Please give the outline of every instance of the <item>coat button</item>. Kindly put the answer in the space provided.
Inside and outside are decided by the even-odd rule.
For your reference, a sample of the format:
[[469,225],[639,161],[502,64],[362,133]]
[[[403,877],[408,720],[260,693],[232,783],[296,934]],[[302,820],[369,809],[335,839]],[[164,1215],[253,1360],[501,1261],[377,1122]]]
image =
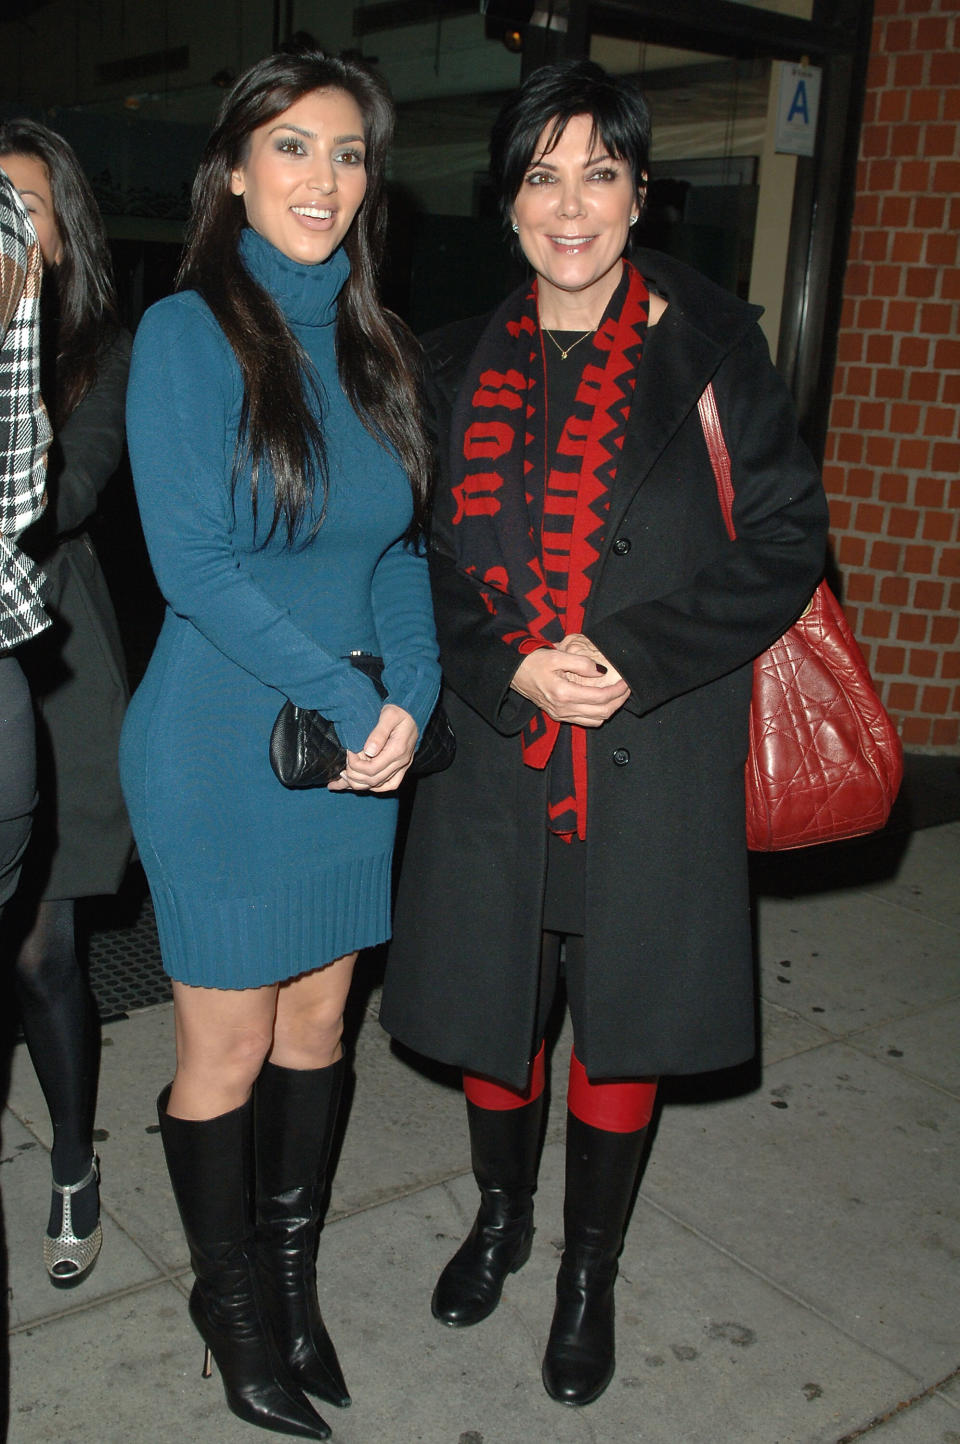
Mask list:
[[619,556],[625,556],[630,552],[632,544],[628,537],[619,537],[614,540],[612,547],[613,553]]
[[627,765],[630,760],[630,754],[628,750],[624,748],[616,748],[612,754],[612,759],[615,765],[622,767]]

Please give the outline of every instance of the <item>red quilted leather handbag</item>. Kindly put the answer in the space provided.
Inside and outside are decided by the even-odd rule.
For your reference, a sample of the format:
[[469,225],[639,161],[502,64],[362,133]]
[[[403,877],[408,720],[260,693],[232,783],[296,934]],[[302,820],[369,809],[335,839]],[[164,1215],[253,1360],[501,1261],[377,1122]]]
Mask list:
[[[903,776],[902,743],[876,692],[864,658],[839,605],[824,581],[820,582],[806,611],[778,642],[755,660],[746,770],[746,811],[748,847],[760,851],[783,850],[859,836],[881,828],[886,823]],[[731,465],[711,384],[707,386],[698,407],[728,535],[735,538]]]

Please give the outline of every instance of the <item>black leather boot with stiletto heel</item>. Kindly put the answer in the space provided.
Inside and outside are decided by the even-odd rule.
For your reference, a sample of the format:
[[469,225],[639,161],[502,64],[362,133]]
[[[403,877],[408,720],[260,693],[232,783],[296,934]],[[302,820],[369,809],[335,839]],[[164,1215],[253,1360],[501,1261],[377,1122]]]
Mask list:
[[220,1370],[228,1406],[242,1420],[276,1432],[318,1440],[330,1438],[330,1428],[287,1374],[264,1323],[253,1267],[252,1171],[253,1167],[253,1102],[207,1121],[182,1120],[167,1113],[169,1087],[158,1098],[158,1114],[165,1155],[196,1278],[189,1302],[190,1314],[206,1346],[204,1375],[209,1376],[211,1355]]
[[488,1317],[498,1305],[507,1274],[518,1270],[529,1258],[533,1235],[533,1196],[536,1186],[543,1107],[543,1094],[524,1106],[505,1110],[482,1108],[467,1100],[473,1170],[482,1197],[476,1219],[464,1242],[441,1273],[433,1294],[431,1306],[434,1317],[452,1327],[468,1327]]
[[324,1069],[292,1070],[266,1062],[254,1090],[256,1170],[256,1264],[268,1327],[289,1374],[302,1389],[340,1408],[351,1402],[337,1355],[324,1323],[318,1301],[316,1260],[322,1207],[325,1201],[329,1160],[347,1062],[342,1058]]

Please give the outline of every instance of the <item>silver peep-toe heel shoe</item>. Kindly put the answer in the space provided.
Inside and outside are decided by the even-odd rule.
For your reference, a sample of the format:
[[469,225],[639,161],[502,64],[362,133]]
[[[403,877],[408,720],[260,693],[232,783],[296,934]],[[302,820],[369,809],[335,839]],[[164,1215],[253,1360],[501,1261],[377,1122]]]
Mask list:
[[100,1252],[102,1244],[102,1230],[99,1218],[93,1231],[84,1238],[79,1238],[73,1230],[72,1215],[72,1197],[91,1184],[99,1185],[99,1160],[94,1156],[89,1171],[77,1184],[61,1186],[54,1181],[52,1187],[62,1198],[61,1224],[59,1234],[53,1237],[45,1233],[43,1240],[43,1258],[47,1273],[54,1284],[61,1287],[68,1287],[80,1282],[92,1268]]

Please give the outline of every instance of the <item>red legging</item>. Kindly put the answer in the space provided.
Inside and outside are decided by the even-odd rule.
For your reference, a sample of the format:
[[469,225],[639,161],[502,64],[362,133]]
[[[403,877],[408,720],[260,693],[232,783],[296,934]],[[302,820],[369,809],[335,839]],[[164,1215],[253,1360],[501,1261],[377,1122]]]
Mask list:
[[[575,1054],[571,1051],[567,1101],[569,1110],[582,1122],[605,1132],[630,1133],[646,1127],[651,1118],[657,1091],[657,1080],[648,1079],[611,1083],[591,1083]],[[477,1107],[495,1111],[504,1111],[522,1107],[534,1101],[542,1094],[545,1085],[544,1050],[542,1046],[532,1063],[527,1087],[521,1091],[512,1090],[482,1076],[463,1073],[465,1097]]]
[[523,1107],[539,1098],[544,1091],[545,1081],[545,1071],[544,1062],[545,1044],[542,1043],[538,1052],[531,1064],[527,1087],[521,1091],[511,1090],[486,1077],[463,1072],[463,1082],[465,1097],[477,1107],[493,1111],[507,1111]]

